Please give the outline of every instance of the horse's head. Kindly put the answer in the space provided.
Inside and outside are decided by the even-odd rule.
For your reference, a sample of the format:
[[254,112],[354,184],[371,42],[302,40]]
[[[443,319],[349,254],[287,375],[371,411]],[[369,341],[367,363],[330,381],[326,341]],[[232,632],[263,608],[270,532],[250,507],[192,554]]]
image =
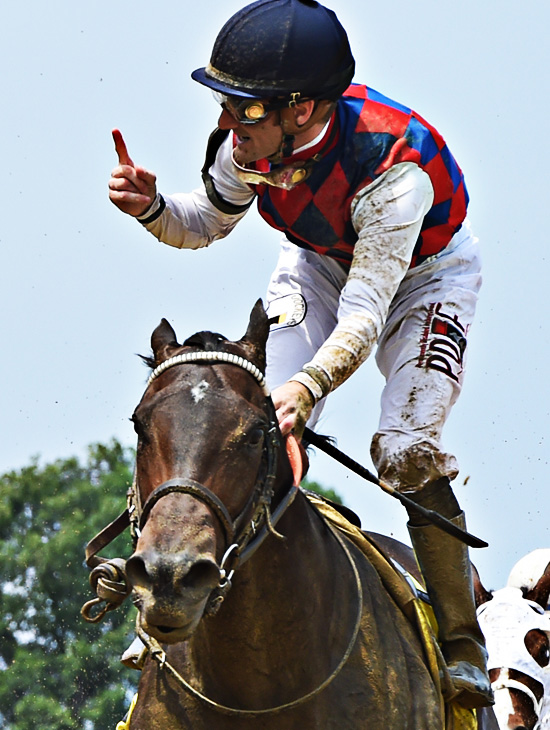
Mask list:
[[486,640],[488,655],[488,667],[495,696],[494,710],[501,730],[532,730],[549,726],[550,720],[550,618],[545,610],[550,592],[550,563],[548,563],[539,579],[528,586],[509,586],[491,593],[482,586],[479,576],[474,575],[474,587],[480,625]]
[[268,521],[274,484],[287,478],[288,459],[277,459],[279,433],[272,404],[263,381],[268,322],[260,300],[252,311],[246,335],[236,343],[209,332],[198,333],[180,345],[171,326],[164,319],[152,334],[153,370],[145,392],[132,418],[138,437],[136,466],[135,511],[139,515],[138,542],[126,568],[144,631],[165,644],[184,640],[193,632],[205,611],[214,612],[228,586],[227,574],[242,557],[258,527]]

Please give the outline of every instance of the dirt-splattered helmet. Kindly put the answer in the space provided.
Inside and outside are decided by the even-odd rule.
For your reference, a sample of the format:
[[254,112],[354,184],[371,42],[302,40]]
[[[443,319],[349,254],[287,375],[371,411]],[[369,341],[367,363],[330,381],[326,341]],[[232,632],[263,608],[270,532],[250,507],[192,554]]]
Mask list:
[[312,0],[258,0],[237,12],[224,25],[216,39],[209,64],[192,72],[193,79],[223,94],[247,98],[288,100],[289,106],[303,99],[317,99],[337,100],[350,84],[354,73],[355,65],[346,33],[333,11]]

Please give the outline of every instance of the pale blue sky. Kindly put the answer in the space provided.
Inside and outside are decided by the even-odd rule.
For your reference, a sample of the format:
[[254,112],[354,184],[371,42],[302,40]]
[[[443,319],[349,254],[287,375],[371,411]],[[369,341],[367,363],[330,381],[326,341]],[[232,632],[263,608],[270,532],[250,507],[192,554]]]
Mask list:
[[[0,274],[1,334],[3,343],[1,408],[3,425],[0,472],[26,465],[33,454],[44,462],[82,452],[87,444],[115,436],[128,445],[135,442],[129,418],[143,391],[146,371],[135,353],[148,351],[151,332],[162,317],[169,319],[181,338],[201,329],[214,329],[234,339],[243,335],[253,302],[263,293],[278,250],[278,237],[252,211],[229,238],[201,252],[180,252],[159,244],[134,221],[120,214],[107,200],[107,180],[116,160],[110,134],[112,126],[122,129],[132,158],[156,172],[162,192],[187,191],[197,185],[207,136],[217,121],[217,106],[207,91],[190,80],[190,72],[207,61],[215,35],[225,20],[244,3],[228,0],[195,3],[170,0],[77,3],[33,1],[5,8],[0,28],[1,174]],[[330,4],[347,29],[357,62],[357,79],[417,110],[441,131],[464,171],[471,198],[470,219],[483,247],[484,285],[471,339],[466,386],[445,431],[445,445],[458,455],[462,471],[454,486],[473,532],[489,540],[490,548],[472,552],[487,587],[500,588],[514,562],[531,549],[549,546],[549,397],[547,379],[550,334],[546,313],[546,289],[550,270],[547,227],[549,150],[546,136],[550,114],[548,87],[550,6],[540,0],[519,5],[428,0],[369,3],[335,0]],[[336,437],[341,448],[370,468],[369,443],[377,422],[381,379],[370,361],[329,399],[321,428]],[[361,516],[365,527],[407,539],[402,506],[322,456],[312,456],[310,476],[336,489]]]

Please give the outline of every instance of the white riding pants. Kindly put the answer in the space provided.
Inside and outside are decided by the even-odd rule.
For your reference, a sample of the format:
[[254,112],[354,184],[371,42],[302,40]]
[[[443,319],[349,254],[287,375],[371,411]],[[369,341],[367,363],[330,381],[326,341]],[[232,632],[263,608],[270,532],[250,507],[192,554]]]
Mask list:
[[[407,273],[397,290],[378,341],[376,357],[377,364],[386,381],[381,398],[381,413],[378,429],[372,440],[371,455],[380,477],[402,491],[413,491],[444,475],[452,479],[459,473],[455,457],[442,449],[441,437],[444,424],[461,390],[464,374],[466,338],[473,319],[481,281],[478,243],[466,222],[445,250]],[[277,266],[271,278],[267,296],[268,311],[277,306],[275,300],[290,294],[302,294],[307,306],[306,318],[294,327],[277,326],[271,331],[267,348],[267,381],[272,389],[283,383],[309,361],[331,333],[337,322],[340,293],[346,281],[346,274],[337,262],[326,256],[301,249],[284,239]],[[322,400],[314,409],[308,425],[314,427],[323,406]]]

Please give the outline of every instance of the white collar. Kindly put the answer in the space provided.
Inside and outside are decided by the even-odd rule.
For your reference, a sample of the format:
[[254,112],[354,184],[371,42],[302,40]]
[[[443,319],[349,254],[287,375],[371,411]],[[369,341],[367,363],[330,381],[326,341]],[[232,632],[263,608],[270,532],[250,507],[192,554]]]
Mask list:
[[330,119],[329,119],[319,134],[311,141],[301,146],[293,151],[293,155],[304,151],[318,144],[322,140],[326,133],[330,123]]

